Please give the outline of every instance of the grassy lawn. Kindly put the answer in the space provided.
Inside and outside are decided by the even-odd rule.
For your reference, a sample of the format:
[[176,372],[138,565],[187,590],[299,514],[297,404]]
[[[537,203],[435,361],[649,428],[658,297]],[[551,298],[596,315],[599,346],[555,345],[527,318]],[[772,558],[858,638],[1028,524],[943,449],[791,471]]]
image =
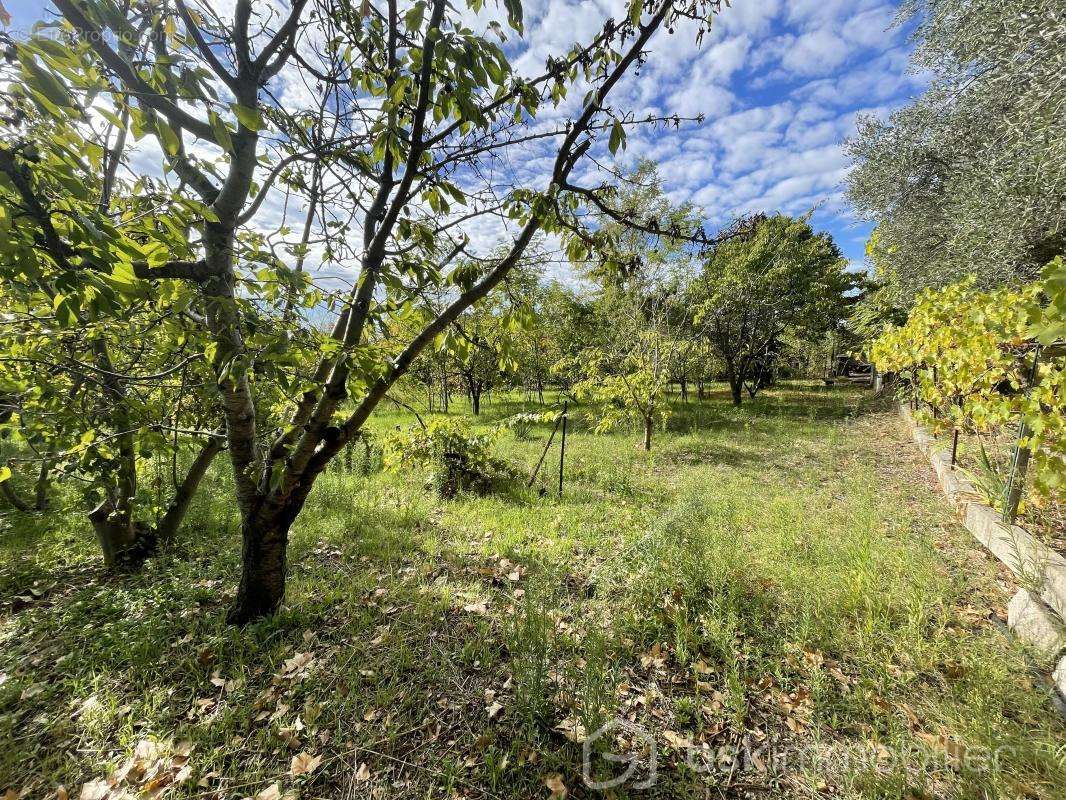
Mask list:
[[[131,578],[103,575],[86,525],[76,518],[5,516],[0,543],[0,789],[53,798],[60,783],[76,798],[87,781],[90,798],[157,791],[173,797],[442,798],[569,796],[710,797],[1060,798],[1066,795],[1066,729],[1035,666],[1002,629],[1010,584],[955,520],[893,413],[866,405],[859,389],[792,384],[734,410],[720,391],[704,402],[678,403],[647,455],[633,430],[593,436],[576,417],[568,433],[565,492],[556,497],[557,446],[552,449],[539,488],[438,502],[417,474],[331,472],[320,481],[294,531],[287,608],[274,619],[237,631],[221,623],[237,579],[239,539],[222,472],[203,494],[178,548]],[[607,750],[633,759],[630,781],[606,793],[584,787],[581,739],[608,722],[614,727],[589,745],[592,777],[604,779],[627,768],[603,758]],[[529,474],[551,427],[542,424],[527,441],[502,433],[499,450]],[[492,399],[477,424],[488,427],[527,406]],[[400,412],[374,421],[380,432],[414,418]]]

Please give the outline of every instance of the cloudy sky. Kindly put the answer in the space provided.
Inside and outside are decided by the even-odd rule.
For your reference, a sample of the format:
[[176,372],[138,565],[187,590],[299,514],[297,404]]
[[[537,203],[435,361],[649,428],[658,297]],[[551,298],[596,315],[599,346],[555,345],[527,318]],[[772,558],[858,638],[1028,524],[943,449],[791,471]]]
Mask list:
[[[870,227],[853,218],[842,199],[842,183],[849,167],[841,142],[854,131],[856,114],[884,115],[922,91],[924,79],[908,71],[909,29],[893,25],[899,3],[882,0],[737,0],[724,9],[700,48],[691,32],[682,29],[653,41],[649,63],[612,98],[614,105],[640,112],[705,116],[703,124],[685,124],[680,131],[646,131],[630,137],[626,158],[649,157],[658,162],[673,199],[702,206],[713,224],[720,224],[739,214],[756,211],[800,213],[816,207],[815,226],[831,231],[848,258],[860,263]],[[545,51],[559,51],[577,36],[588,37],[606,16],[619,14],[607,0],[581,3],[539,0],[525,4],[531,48],[517,62],[542,61]]]
[[[846,255],[859,267],[870,227],[852,217],[841,196],[848,163],[841,142],[853,132],[857,113],[884,115],[922,90],[923,78],[908,71],[908,29],[894,26],[897,0],[735,0],[717,18],[713,30],[698,47],[692,28],[660,33],[652,43],[650,58],[638,74],[629,75],[610,100],[616,109],[642,114],[704,116],[703,123],[687,122],[678,130],[633,129],[619,167],[645,156],[658,162],[672,200],[692,202],[704,210],[712,229],[736,216],[754,211],[800,213],[815,208],[814,225],[831,232]],[[521,73],[539,74],[548,54],[564,54],[575,41],[589,41],[608,18],[625,16],[623,0],[526,0],[524,38],[510,38],[506,49]],[[542,153],[527,151],[506,167],[521,181],[539,185],[553,157],[547,142]],[[15,29],[25,28],[49,13],[39,0],[3,0]],[[285,105],[306,102],[304,86],[277,87]],[[472,27],[483,27],[496,12],[490,0],[486,12],[468,15]],[[271,224],[282,209],[267,202],[264,222]],[[156,153],[141,153],[145,164],[159,163]],[[584,176],[590,184],[598,181],[589,164]],[[211,2],[224,13],[233,0]],[[578,103],[582,92],[572,92],[570,102]]]

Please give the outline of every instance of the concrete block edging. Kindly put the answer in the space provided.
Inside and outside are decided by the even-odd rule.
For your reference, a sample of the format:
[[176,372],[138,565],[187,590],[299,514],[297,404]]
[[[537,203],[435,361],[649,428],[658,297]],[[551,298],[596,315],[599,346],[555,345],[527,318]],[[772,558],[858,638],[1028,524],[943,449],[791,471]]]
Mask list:
[[1059,692],[1066,698],[1066,596],[1066,558],[1049,548],[1020,526],[1004,524],[999,513],[983,502],[971,481],[950,465],[950,453],[940,448],[938,440],[928,431],[918,424],[906,404],[900,403],[900,414],[909,426],[916,446],[929,458],[944,492],[952,502],[970,533],[1015,575],[1021,587],[1011,602],[1015,612],[1009,622],[1011,629],[1036,649],[1043,657],[1052,659],[1062,653],[1052,677]]

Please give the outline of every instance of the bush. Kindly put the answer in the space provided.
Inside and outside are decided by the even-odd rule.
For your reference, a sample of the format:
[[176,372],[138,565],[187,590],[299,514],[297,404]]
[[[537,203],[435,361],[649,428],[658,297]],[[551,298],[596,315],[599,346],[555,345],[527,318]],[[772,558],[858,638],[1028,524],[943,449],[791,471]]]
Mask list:
[[431,419],[425,427],[414,427],[399,431],[390,437],[385,444],[385,467],[395,472],[412,467],[428,469],[430,485],[444,498],[452,498],[463,490],[481,495],[487,494],[515,477],[516,472],[508,463],[494,455],[495,434],[476,434],[462,421],[446,419]]
[[544,423],[555,423],[559,412],[554,410],[545,412],[529,412],[516,414],[503,421],[503,426],[512,432],[516,439],[520,441],[528,441],[533,439],[536,425]]

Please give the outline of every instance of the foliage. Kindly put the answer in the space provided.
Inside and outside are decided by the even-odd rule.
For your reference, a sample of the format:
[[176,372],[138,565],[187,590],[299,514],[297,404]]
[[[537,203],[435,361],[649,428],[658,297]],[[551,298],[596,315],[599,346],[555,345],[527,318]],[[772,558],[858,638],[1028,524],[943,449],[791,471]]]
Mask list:
[[1066,13],[1058,0],[908,0],[901,19],[916,19],[914,69],[933,75],[927,92],[883,121],[871,116],[860,120],[858,134],[848,145],[855,167],[848,175],[848,196],[855,209],[877,223],[876,260],[879,280],[896,284],[907,306],[924,287],[943,287],[971,274],[980,288],[1034,280],[1045,262],[1062,253],[1066,234],[1066,119],[1059,104],[1066,91],[1066,76],[1061,63],[1062,42],[1066,36]]
[[622,424],[635,422],[643,425],[650,442],[650,432],[656,424],[663,424],[670,416],[669,406],[663,401],[672,376],[667,368],[668,343],[657,329],[647,328],[636,332],[632,338],[627,338],[625,347],[621,352],[595,347],[587,349],[582,356],[586,378],[575,385],[573,391],[578,399],[590,405],[594,420],[593,429],[601,434]]
[[[218,453],[217,431],[220,415],[211,375],[199,352],[206,343],[193,320],[204,310],[192,287],[174,284],[157,293],[148,292],[135,273],[151,268],[164,250],[184,253],[184,231],[197,210],[174,201],[156,179],[119,180],[117,171],[125,139],[114,131],[120,120],[84,125],[71,112],[47,103],[29,82],[4,97],[21,120],[24,136],[0,145],[0,309],[5,323],[0,330],[0,392],[4,409],[0,434],[18,453],[11,467],[76,482],[108,563],[127,561],[138,538],[150,528],[166,538],[181,520],[183,496],[196,488],[196,472],[179,476],[179,464],[189,452]],[[36,36],[14,46],[24,69],[55,52],[55,42]],[[74,48],[66,56],[85,69],[85,49]]]
[[740,405],[744,386],[753,398],[760,387],[759,372],[776,358],[785,334],[816,340],[835,328],[846,313],[849,302],[847,294],[857,286],[858,278],[846,272],[846,261],[828,234],[815,234],[807,220],[778,215],[771,217],[754,217],[732,238],[713,250],[704,260],[703,273],[690,287],[688,304],[692,311],[692,325],[724,363],[735,404]]
[[515,476],[513,468],[494,455],[495,435],[488,433],[476,433],[465,423],[460,420],[437,417],[429,420],[425,427],[415,426],[390,436],[385,443],[385,467],[395,473],[415,466],[429,471],[429,482],[442,498],[449,499],[464,491],[480,495],[488,494]]
[[1061,493],[1066,483],[1066,370],[1061,356],[1041,359],[1032,385],[1032,363],[1038,344],[1049,345],[1063,333],[1063,312],[1066,301],[1066,263],[1059,257],[1046,266],[1042,280],[1017,289],[1004,288],[981,292],[972,277],[941,290],[927,290],[921,295],[905,325],[890,330],[876,341],[871,352],[879,370],[896,372],[905,378],[904,390],[937,411],[936,425],[960,425],[982,432],[1024,421],[1029,432],[1023,443],[1033,452],[1035,486],[1043,495]]
[[[583,156],[624,148],[627,125],[662,122],[654,116],[637,119],[612,103],[611,92],[645,57],[656,36],[680,25],[701,40],[721,2],[628,2],[626,14],[588,31],[588,40],[548,55],[540,74],[519,74],[501,43],[523,29],[521,3],[506,0],[506,22],[470,27],[467,9],[438,0],[378,8],[368,2],[295,0],[285,8],[240,2],[234,14],[201,13],[184,3],[134,4],[103,0],[55,0],[57,15],[18,44],[5,34],[4,111],[10,130],[3,152],[8,176],[29,173],[31,184],[42,185],[62,160],[56,195],[38,209],[25,191],[0,216],[0,226],[18,220],[17,244],[33,248],[23,266],[43,260],[73,286],[56,286],[54,314],[64,327],[79,327],[78,310],[89,309],[104,323],[143,301],[154,305],[162,318],[193,329],[184,341],[207,369],[224,424],[235,502],[241,513],[246,568],[229,619],[238,624],[275,612],[283,600],[289,530],[317,480],[421,355],[452,333],[452,324],[501,285],[538,236],[555,235],[574,256],[589,249],[588,206],[610,209],[611,190],[581,185]],[[161,177],[118,193],[115,208],[100,201],[92,186],[109,146],[116,142],[107,165],[125,169],[134,163],[122,142],[147,138],[158,147],[139,148],[137,170]],[[529,182],[503,182],[480,165],[524,157],[534,140],[550,148],[551,169]],[[478,253],[471,234],[501,225],[508,220],[502,246]],[[311,287],[310,273],[360,275],[354,285]],[[442,303],[394,338],[395,320],[416,318],[426,296]],[[44,133],[43,159],[34,150],[37,114],[58,128]],[[303,208],[302,236],[291,235],[288,208]],[[284,202],[284,214],[264,213],[273,199]],[[127,216],[120,197],[144,203]],[[165,342],[176,344],[178,333],[167,326]],[[306,263],[313,243],[318,264]]]
[[558,416],[558,411],[544,411],[542,412],[524,412],[507,417],[502,423],[503,427],[511,431],[517,440],[526,441],[533,439],[533,429],[535,425],[546,423],[553,423]]

